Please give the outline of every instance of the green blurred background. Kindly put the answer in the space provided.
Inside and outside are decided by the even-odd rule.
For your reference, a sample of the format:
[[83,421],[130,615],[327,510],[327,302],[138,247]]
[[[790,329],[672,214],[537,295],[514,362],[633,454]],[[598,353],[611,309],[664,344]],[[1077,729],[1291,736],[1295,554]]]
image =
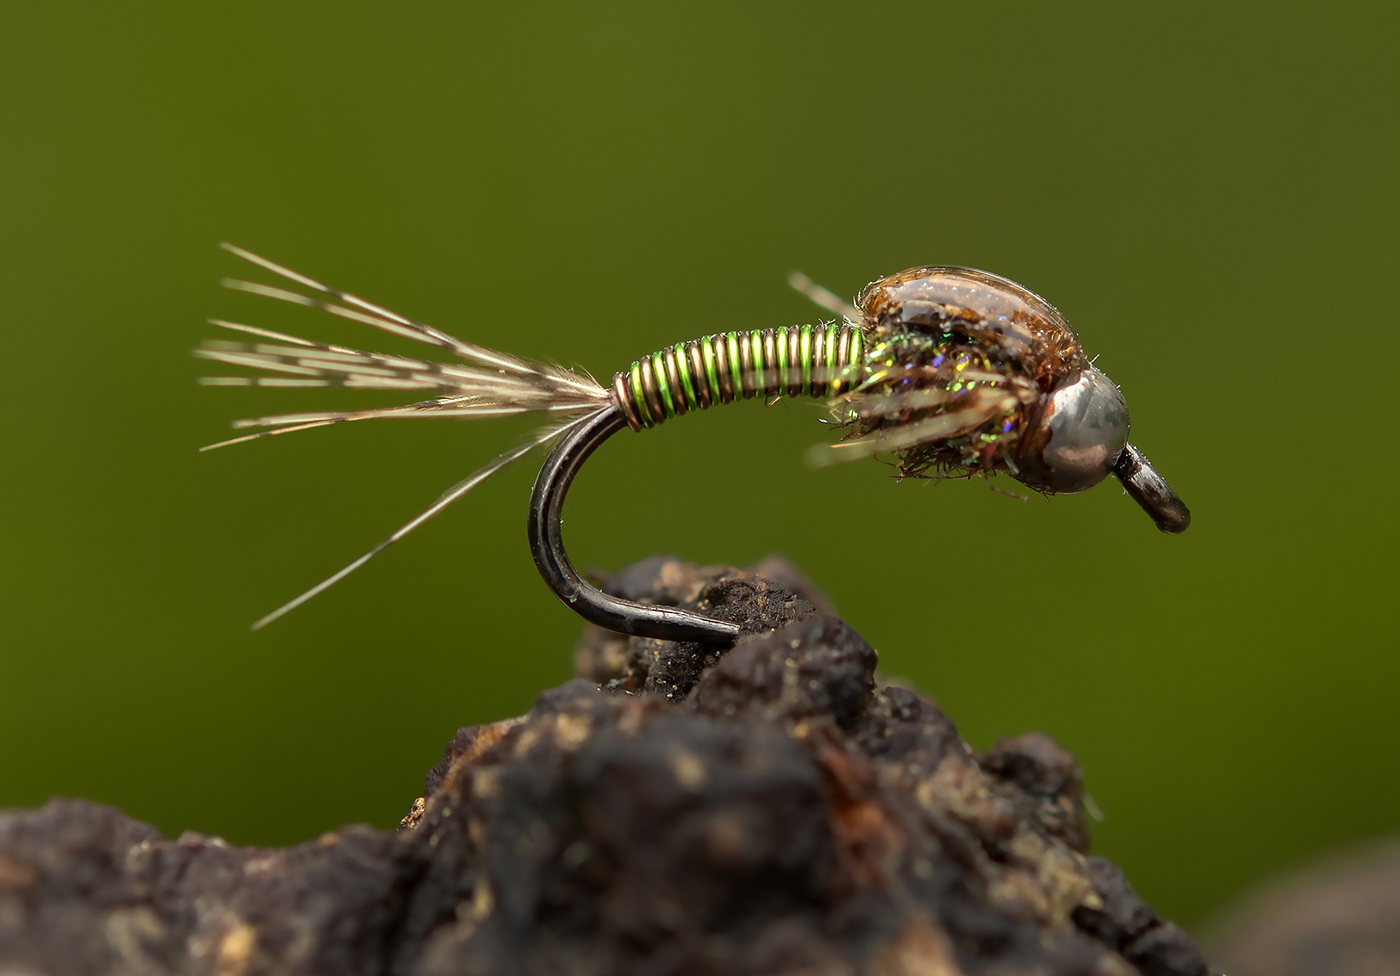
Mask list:
[[236,416],[384,400],[359,394],[197,388],[191,350],[212,314],[375,349],[410,349],[351,324],[218,289],[219,276],[247,271],[215,245],[228,239],[479,342],[587,367],[601,377],[660,345],[712,331],[813,321],[817,313],[783,284],[794,267],[848,296],[876,276],[921,263],[968,263],[1014,277],[1058,304],[1131,401],[1135,439],[1186,499],[1196,519],[1186,536],[1164,537],[1117,487],[1019,504],[976,483],[896,484],[874,463],[810,472],[800,457],[822,434],[809,403],[745,404],[608,444],[570,497],[569,544],[579,563],[613,569],[657,551],[740,565],[780,550],[801,565],[880,651],[885,672],[908,676],[942,703],[974,745],[1041,728],[1077,753],[1105,820],[1095,842],[1163,913],[1197,925],[1235,892],[1301,857],[1400,828],[1395,615],[1397,311],[1397,8],[1392,4],[710,4],[706,6],[135,3],[6,5],[0,11],[0,278],[4,351],[0,582],[0,806],[37,805],[54,793],[110,802],[172,834],[189,827],[240,843],[291,844],[349,820],[394,826],[455,728],[524,711],[538,690],[566,679],[580,623],[538,581],[523,538],[531,464],[500,478],[327,594],[261,634],[246,625],[365,549],[528,429],[512,423],[352,424],[201,455]]

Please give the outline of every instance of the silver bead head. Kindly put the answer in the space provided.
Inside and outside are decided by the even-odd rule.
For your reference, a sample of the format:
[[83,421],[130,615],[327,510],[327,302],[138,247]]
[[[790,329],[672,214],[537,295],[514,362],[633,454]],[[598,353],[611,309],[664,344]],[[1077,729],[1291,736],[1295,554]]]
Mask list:
[[1130,426],[1128,408],[1120,390],[1101,370],[1091,366],[1062,382],[1045,399],[1043,408],[1024,441],[1024,448],[1017,460],[1017,479],[1030,487],[1050,493],[1076,493],[1092,488],[1112,472],[1127,442]]

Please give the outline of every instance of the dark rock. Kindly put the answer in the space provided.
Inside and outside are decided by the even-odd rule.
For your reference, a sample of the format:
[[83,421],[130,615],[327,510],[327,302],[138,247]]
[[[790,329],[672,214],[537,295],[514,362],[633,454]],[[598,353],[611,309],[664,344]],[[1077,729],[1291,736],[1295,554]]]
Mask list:
[[1151,907],[1138,897],[1119,869],[1103,858],[1091,857],[1086,860],[1086,867],[1097,899],[1087,900],[1073,911],[1074,922],[1085,932],[1116,948],[1146,976],[1205,976],[1209,971],[1201,954],[1187,935],[1175,923],[1161,921]]
[[741,710],[758,708],[770,722],[828,715],[848,730],[858,721],[874,693],[876,653],[861,637],[837,617],[815,614],[740,642],[705,673],[695,690],[695,704],[704,712],[731,717]]
[[772,575],[649,559],[606,582],[615,593],[691,607],[741,623],[743,635],[731,650],[589,633],[577,658],[586,677],[542,693],[527,715],[458,731],[396,836],[354,826],[284,851],[236,847],[190,833],[173,842],[111,810],[72,800],[0,815],[0,972],[125,973],[598,974],[880,974],[991,974],[1199,976],[1206,969],[1181,930],[1158,919],[1107,861],[1085,857],[1079,769],[1044,735],[1004,741],[975,757],[937,707],[910,688],[876,684],[874,651],[811,590],[801,597],[779,581],[810,587],[795,570],[768,562]]
[[1172,922],[1164,922],[1145,931],[1125,948],[1124,955],[1148,976],[1207,976],[1208,969],[1199,951],[1185,933]]
[[1061,840],[1077,851],[1088,852],[1090,840],[1083,808],[1082,775],[1074,758],[1043,733],[1032,733],[1015,739],[1001,739],[990,750],[978,756],[979,766],[998,781],[998,792],[1020,805],[1025,814],[1040,824],[1048,834]]
[[1079,927],[1119,950],[1160,921],[1156,913],[1138,897],[1119,869],[1104,858],[1091,857],[1086,860],[1086,870],[1097,898],[1097,903],[1086,903],[1075,910],[1075,920]]
[[431,866],[424,854],[386,834],[361,827],[347,827],[290,849],[232,848],[221,840],[188,832],[173,842],[112,809],[80,801],[53,800],[38,810],[6,813],[0,822],[0,971],[76,975],[90,973],[234,973],[275,971],[359,973],[384,972],[412,921],[407,911]]
[[[697,567],[670,557],[652,557],[628,567],[609,578],[593,577],[606,593],[660,605],[692,607],[711,616],[741,624],[744,634],[760,633],[818,612],[830,612],[830,605],[803,574],[781,557],[771,556],[749,570],[726,566]],[[575,672],[604,686],[610,683],[619,690],[650,692],[674,701],[684,699],[702,672],[720,659],[713,647],[695,643],[629,638],[590,626],[575,653]],[[795,590],[783,585],[784,580],[801,589]]]

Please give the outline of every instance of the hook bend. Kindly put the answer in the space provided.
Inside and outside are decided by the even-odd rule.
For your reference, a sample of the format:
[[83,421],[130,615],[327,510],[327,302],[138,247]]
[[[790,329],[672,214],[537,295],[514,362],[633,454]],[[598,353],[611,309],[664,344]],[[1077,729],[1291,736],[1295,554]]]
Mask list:
[[535,481],[529,506],[528,533],[532,554],[542,578],[558,598],[573,611],[598,626],[622,634],[660,639],[730,645],[740,633],[739,625],[671,607],[644,604],[608,595],[582,580],[569,561],[562,539],[562,506],[568,490],[581,465],[603,441],[629,425],[618,407],[610,405],[572,427],[548,455]]

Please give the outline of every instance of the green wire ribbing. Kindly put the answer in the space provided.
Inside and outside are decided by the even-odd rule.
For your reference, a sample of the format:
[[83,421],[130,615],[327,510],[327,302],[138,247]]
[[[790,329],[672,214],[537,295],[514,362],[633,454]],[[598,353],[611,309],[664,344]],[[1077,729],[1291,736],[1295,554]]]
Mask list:
[[789,330],[786,326],[775,330],[775,341],[776,347],[778,392],[785,392],[790,386],[789,361],[789,347],[788,340]]
[[765,364],[766,357],[764,351],[764,332],[760,330],[753,330],[750,334],[754,367],[753,388],[749,395],[753,396],[766,392],[768,378],[764,375],[767,371]]
[[688,410],[699,410],[699,403],[691,373],[691,366],[687,348],[689,343],[676,343],[673,348],[683,392]]
[[803,325],[800,331],[799,346],[799,354],[801,365],[801,386],[800,391],[802,395],[810,395],[812,388],[813,352],[813,331],[811,325]]
[[[862,362],[862,354],[861,333],[857,330],[852,333],[850,346],[849,361],[850,364],[858,364]],[[848,388],[847,384],[843,380],[842,389]]]
[[[769,394],[788,395],[795,389],[804,395],[837,396],[850,389],[853,378],[848,371],[854,367],[859,374],[864,346],[859,327],[848,325],[815,329],[811,326],[789,326],[766,330],[733,331],[673,345],[636,362],[614,378],[614,396],[625,398],[625,411],[634,427],[650,428],[678,415],[717,404]],[[721,359],[727,359],[730,398],[726,402]],[[676,381],[673,385],[667,362],[674,362]],[[820,373],[815,372],[818,359],[824,364]],[[749,354],[747,365],[741,351]]]
[[661,353],[656,353],[651,356],[653,370],[657,387],[665,413],[665,419],[670,419],[676,415],[664,359]]
[[733,399],[743,399],[742,386],[742,371],[739,350],[739,342],[738,333],[731,331],[725,337],[733,388]]
[[700,340],[702,359],[711,396],[710,401],[712,405],[720,404],[722,400],[718,374],[717,361],[713,346],[714,337],[707,336]]
[[653,426],[656,422],[652,416],[646,402],[642,380],[640,362],[633,362],[630,372],[630,388],[632,401],[642,422],[645,427]]

